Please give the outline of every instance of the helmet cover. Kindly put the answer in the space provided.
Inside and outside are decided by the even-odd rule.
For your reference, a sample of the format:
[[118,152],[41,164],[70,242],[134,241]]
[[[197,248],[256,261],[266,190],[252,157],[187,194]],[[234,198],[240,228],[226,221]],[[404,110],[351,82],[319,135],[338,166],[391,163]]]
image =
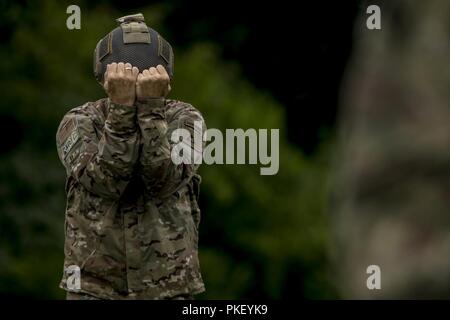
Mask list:
[[146,26],[143,14],[137,14],[122,17],[116,20],[119,24],[119,27],[115,28],[97,43],[94,53],[94,74],[98,82],[102,82],[107,65],[114,62],[130,63],[133,66],[138,68],[140,72],[151,67],[155,67],[160,64],[164,66],[171,79],[173,76],[173,51],[171,46],[161,35],[151,28]]

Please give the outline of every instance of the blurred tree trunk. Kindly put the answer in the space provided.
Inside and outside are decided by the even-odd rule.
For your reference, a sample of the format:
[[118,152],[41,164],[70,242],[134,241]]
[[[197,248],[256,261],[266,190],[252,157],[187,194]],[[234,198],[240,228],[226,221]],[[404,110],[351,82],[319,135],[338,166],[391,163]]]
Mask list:
[[[382,30],[367,30],[365,8],[360,20],[355,27],[355,50],[342,91],[339,146],[337,151],[331,212],[336,233],[335,259],[341,291],[344,298],[450,298],[450,60],[450,2],[445,0],[417,1],[378,1],[381,10]],[[368,265],[378,265],[381,269],[381,290],[369,290],[366,285]]]

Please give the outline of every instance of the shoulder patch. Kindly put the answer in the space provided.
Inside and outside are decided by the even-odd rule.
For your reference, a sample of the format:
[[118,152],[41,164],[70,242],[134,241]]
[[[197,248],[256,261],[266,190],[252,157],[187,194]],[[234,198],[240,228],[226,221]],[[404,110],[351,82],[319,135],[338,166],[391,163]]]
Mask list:
[[64,124],[64,126],[59,130],[58,135],[58,142],[60,146],[63,158],[66,158],[67,155],[79,139],[80,138],[77,127],[76,120],[72,118]]

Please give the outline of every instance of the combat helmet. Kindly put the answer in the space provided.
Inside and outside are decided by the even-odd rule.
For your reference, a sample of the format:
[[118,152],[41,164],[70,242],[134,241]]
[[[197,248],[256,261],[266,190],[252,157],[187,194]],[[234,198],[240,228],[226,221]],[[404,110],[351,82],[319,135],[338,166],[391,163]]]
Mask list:
[[102,83],[107,64],[115,62],[121,62],[128,63],[138,68],[140,72],[151,67],[155,67],[159,64],[163,65],[172,79],[173,75],[173,60],[174,60],[172,47],[159,33],[146,25],[143,14],[139,13],[122,17],[117,19],[119,26],[110,32],[97,43],[94,53],[94,61],[93,66],[95,78]]

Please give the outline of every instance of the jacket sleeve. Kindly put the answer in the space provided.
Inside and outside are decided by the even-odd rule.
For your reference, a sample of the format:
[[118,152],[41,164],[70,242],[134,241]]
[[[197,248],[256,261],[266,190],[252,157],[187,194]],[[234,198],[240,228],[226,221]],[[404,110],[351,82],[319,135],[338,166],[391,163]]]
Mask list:
[[[165,99],[149,99],[137,102],[137,116],[141,134],[142,146],[139,161],[140,170],[147,190],[151,194],[163,198],[172,194],[190,181],[197,171],[199,164],[194,162],[177,164],[172,161],[171,154],[174,147],[178,142],[172,141],[171,136],[175,129],[185,129],[189,132],[191,139],[191,143],[186,147],[191,149],[191,155],[201,156],[204,145],[202,134],[206,128],[205,122],[200,112],[190,105],[182,102],[174,102],[169,107],[169,112],[165,111]],[[200,143],[194,144],[194,136],[200,139]],[[168,113],[172,116],[166,116]]]
[[58,129],[56,138],[59,157],[66,169],[68,178],[72,177],[89,191],[100,196],[116,199],[120,197],[132,175],[134,165],[138,158],[139,138],[136,122],[136,107],[124,106],[110,103],[108,99],[108,114],[102,132],[97,133],[93,121],[93,117],[87,112],[80,109],[69,113],[64,117]]

